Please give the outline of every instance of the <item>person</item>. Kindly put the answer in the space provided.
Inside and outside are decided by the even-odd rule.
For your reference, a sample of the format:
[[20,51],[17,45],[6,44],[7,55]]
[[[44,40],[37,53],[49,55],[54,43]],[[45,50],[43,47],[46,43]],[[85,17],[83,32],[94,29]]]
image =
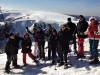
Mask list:
[[90,23],[88,27],[88,35],[89,39],[90,51],[91,54],[90,59],[92,59],[92,61],[88,63],[93,64],[98,64],[99,63],[98,54],[98,48],[97,50],[100,37],[100,34],[97,33],[98,29],[99,22],[97,21],[95,17],[90,17],[89,19]]
[[57,34],[56,30],[53,30],[50,36],[49,41],[50,39],[49,46],[51,48],[52,56],[52,66],[55,62],[56,52],[58,42],[57,39]]
[[33,55],[36,57],[40,56],[39,55],[38,44],[36,37],[37,33],[37,29],[34,27],[33,29],[34,33],[30,32],[27,26],[26,28],[28,33],[32,35],[33,35],[34,39],[34,51]]
[[[59,60],[58,65],[59,67],[63,65],[64,63],[64,69],[68,68],[67,57],[67,55],[69,51],[69,39],[70,35],[69,37],[70,32],[70,28],[66,27],[66,25],[63,25],[62,24],[61,29],[58,33],[58,52]],[[64,54],[64,58],[65,62],[63,62],[63,56]]]
[[12,33],[9,34],[9,39],[6,44],[5,48],[5,52],[7,55],[7,60],[5,68],[5,72],[9,73],[10,71],[10,65],[12,60],[13,60],[13,64],[15,68],[16,68],[20,67],[17,65],[17,56],[18,52],[17,41],[15,38],[14,34]]
[[31,48],[32,43],[28,33],[25,33],[21,44],[22,46],[23,59],[23,63],[25,67],[27,65],[26,60],[26,54],[28,54],[31,59],[34,60],[34,61],[37,65],[38,62],[35,57],[31,52],[32,51]]
[[77,57],[80,58],[84,58],[85,57],[84,54],[84,46],[83,48],[84,43],[84,39],[88,37],[87,36],[85,33],[86,32],[88,27],[88,23],[86,22],[84,17],[82,16],[84,15],[80,15],[79,18],[79,22],[77,24],[77,32],[78,46],[78,52]]
[[78,54],[77,53],[76,47],[77,49],[76,44],[76,35],[75,37],[76,31],[76,26],[73,22],[72,24],[71,18],[68,18],[67,21],[68,21],[66,25],[66,26],[70,28],[70,42],[73,42],[74,46],[74,53]]
[[[18,55],[19,44],[20,42],[23,38],[19,36],[19,32],[16,32],[14,36],[14,38],[16,41],[17,53]],[[17,59],[15,60],[13,60],[12,65],[13,66],[16,68],[19,68],[21,66],[17,65]],[[10,35],[7,31],[5,35],[6,35],[6,38],[9,38]],[[16,66],[15,67],[15,65],[16,65]]]
[[44,31],[42,31],[41,27],[38,27],[37,29],[37,33],[36,38],[38,43],[39,55],[39,59],[45,60],[45,58],[44,48],[45,44],[45,36]]
[[51,48],[49,44],[51,42],[47,39],[49,39],[53,30],[57,31],[50,25],[52,24],[48,24],[48,27],[46,31],[45,30],[45,35],[46,39],[48,42],[48,60],[52,59],[51,58]]

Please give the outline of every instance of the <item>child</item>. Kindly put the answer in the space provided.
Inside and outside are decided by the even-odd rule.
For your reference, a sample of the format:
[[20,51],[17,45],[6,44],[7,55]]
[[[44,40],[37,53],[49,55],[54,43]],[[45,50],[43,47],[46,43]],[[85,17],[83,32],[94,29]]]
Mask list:
[[27,65],[26,60],[26,54],[28,54],[31,59],[34,60],[34,61],[37,65],[38,62],[35,58],[34,54],[33,56],[31,52],[32,50],[31,49],[31,45],[32,43],[28,33],[26,33],[25,32],[24,37],[22,41],[22,47],[23,59],[24,66],[26,66]]

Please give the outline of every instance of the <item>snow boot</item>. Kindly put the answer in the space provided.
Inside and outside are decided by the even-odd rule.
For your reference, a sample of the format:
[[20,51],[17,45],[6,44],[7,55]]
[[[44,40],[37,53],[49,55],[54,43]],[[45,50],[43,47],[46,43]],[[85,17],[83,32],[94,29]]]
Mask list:
[[65,64],[63,63],[65,62],[60,62],[59,64],[58,62],[58,67],[59,67]]
[[5,73],[9,74],[10,72],[10,70],[5,70]]
[[99,64],[99,60],[97,59],[92,59],[94,60],[88,63],[90,64]]
[[64,65],[64,69],[68,69],[68,64],[66,62]]

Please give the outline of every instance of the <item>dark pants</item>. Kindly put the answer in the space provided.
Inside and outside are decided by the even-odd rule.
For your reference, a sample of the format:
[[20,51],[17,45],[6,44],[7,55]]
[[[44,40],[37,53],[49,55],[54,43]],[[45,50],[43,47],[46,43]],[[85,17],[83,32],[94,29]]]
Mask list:
[[77,47],[76,46],[76,37],[73,37],[72,41],[73,39],[74,49],[75,51]]
[[48,43],[48,59],[52,58],[51,57],[51,48]]
[[16,66],[17,64],[17,53],[16,55],[12,55],[8,56],[7,54],[7,60],[5,68],[7,71],[10,67],[11,62],[13,59],[13,65]]
[[52,60],[54,60],[56,55],[56,47],[51,47],[52,55]]
[[98,48],[97,50],[98,46],[99,40],[95,40],[89,39],[90,49],[91,54],[93,57],[98,59]]
[[39,55],[40,58],[45,58],[44,48],[45,42],[38,42]]
[[59,61],[62,62],[63,62],[63,54],[64,56],[64,60],[66,64],[67,62],[67,53],[60,53],[59,56]]

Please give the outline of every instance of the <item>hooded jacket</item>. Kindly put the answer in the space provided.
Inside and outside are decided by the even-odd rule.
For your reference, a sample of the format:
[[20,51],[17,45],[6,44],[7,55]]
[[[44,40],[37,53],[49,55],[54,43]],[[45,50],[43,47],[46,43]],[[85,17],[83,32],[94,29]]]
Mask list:
[[96,19],[95,21],[90,23],[88,27],[88,36],[90,39],[99,40],[100,38],[100,34],[96,33],[98,32],[98,27],[99,23]]

